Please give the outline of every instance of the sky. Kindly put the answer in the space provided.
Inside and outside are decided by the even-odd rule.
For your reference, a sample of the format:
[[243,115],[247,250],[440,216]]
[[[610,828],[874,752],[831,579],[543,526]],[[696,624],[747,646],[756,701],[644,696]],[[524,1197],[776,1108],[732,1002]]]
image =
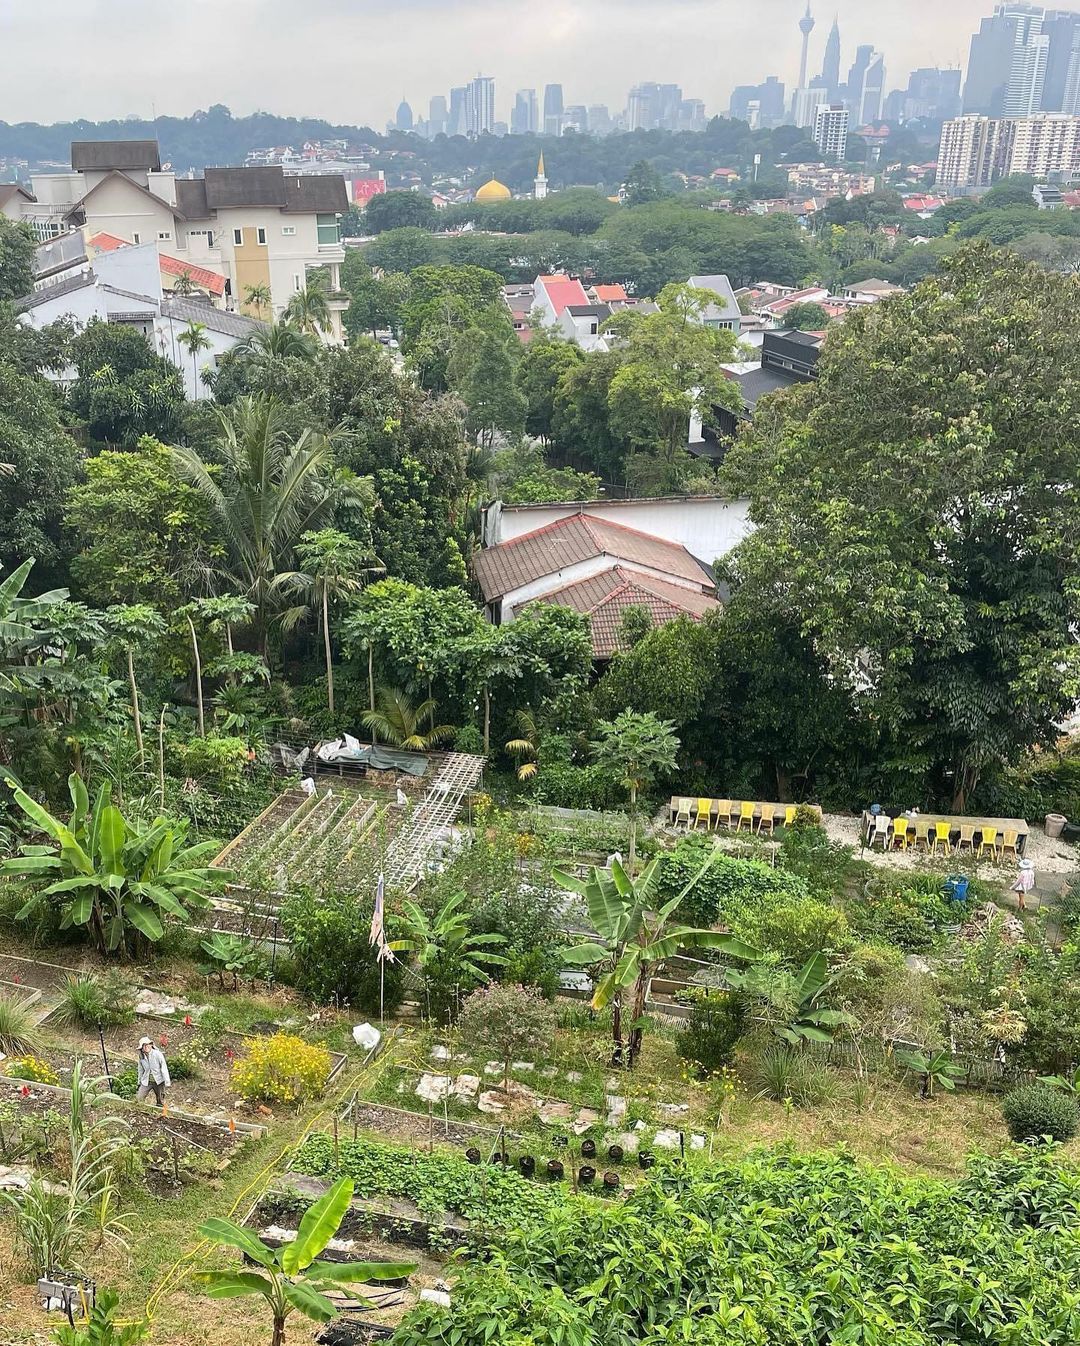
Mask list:
[[[11,122],[185,114],[222,102],[239,115],[261,110],[382,128],[404,94],[417,115],[425,115],[429,97],[480,73],[495,76],[497,117],[506,120],[515,89],[561,82],[566,103],[606,102],[613,112],[624,107],[628,87],[644,80],[681,83],[685,96],[703,98],[709,115],[725,110],[732,86],[777,73],[793,88],[797,78],[802,0],[20,0],[0,0],[0,120]],[[887,88],[904,87],[912,67],[965,64],[971,33],[993,8],[992,0],[811,0],[818,24],[811,37],[810,71],[817,72],[834,12],[840,19],[844,71],[859,44],[872,43],[886,54]]]

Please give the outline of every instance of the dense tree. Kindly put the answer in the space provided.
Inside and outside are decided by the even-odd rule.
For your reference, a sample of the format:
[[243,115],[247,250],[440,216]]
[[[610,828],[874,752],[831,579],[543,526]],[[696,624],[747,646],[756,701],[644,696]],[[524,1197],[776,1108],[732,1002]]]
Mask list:
[[436,222],[436,212],[430,197],[419,192],[409,191],[390,191],[373,196],[363,210],[362,223],[367,232],[378,235],[389,230],[407,227],[416,227],[433,230]]
[[829,326],[830,319],[824,308],[819,304],[811,302],[792,305],[783,315],[784,325],[789,329],[814,332],[822,330]]
[[556,397],[561,381],[570,371],[578,368],[586,358],[578,345],[562,340],[546,339],[542,333],[534,335],[532,341],[523,349],[517,368],[517,385],[526,402],[525,430],[547,442],[553,438]]
[[184,399],[183,380],[176,365],[153,351],[144,336],[133,328],[94,320],[71,342],[71,356],[77,375],[68,395],[73,412],[86,423],[90,437],[109,444],[132,448],[144,433],[166,440],[172,438],[179,424]]
[[648,788],[657,776],[675,771],[680,743],[674,732],[672,723],[649,712],[640,714],[625,709],[611,721],[600,721],[597,726],[599,736],[593,745],[593,755],[603,770],[628,791],[630,804],[629,873],[633,874],[636,848],[637,804],[639,792]]
[[1080,279],[1055,276],[980,246],[961,251],[910,295],[855,313],[829,338],[816,381],[760,409],[753,436],[731,453],[731,481],[748,491],[757,531],[741,546],[735,570],[748,592],[809,638],[820,656],[925,780],[927,796],[961,811],[981,776],[1015,761],[1024,750],[1052,742],[1077,693],[1076,623],[1080,614],[1074,576],[1080,545],[1080,519],[1073,445],[1080,434]]
[[426,230],[414,227],[406,227],[387,231],[379,236],[365,251],[365,256],[371,265],[385,272],[410,272],[418,267],[435,263],[439,256],[439,247],[433,236]]
[[620,369],[621,357],[617,353],[605,352],[596,354],[566,370],[560,378],[554,398],[552,421],[552,436],[561,449],[598,473],[603,480],[621,481],[624,477],[625,461],[629,446],[627,437],[612,426],[610,408],[611,383]]
[[613,717],[626,710],[666,717],[680,730],[701,715],[713,679],[718,648],[722,641],[720,622],[715,617],[699,623],[684,617],[647,631],[630,649],[615,656],[596,689],[597,710],[602,715]]
[[626,203],[632,206],[640,205],[659,200],[664,194],[665,190],[661,176],[654,166],[645,160],[640,160],[631,167],[626,179],[625,184]]
[[508,341],[495,332],[483,331],[478,334],[467,371],[461,379],[458,390],[467,408],[467,426],[477,443],[491,449],[498,434],[513,441],[524,432],[527,407],[526,400],[516,386],[514,363]]
[[4,216],[0,216],[0,302],[17,299],[31,292],[33,281],[33,264],[35,241],[28,226],[12,222]]

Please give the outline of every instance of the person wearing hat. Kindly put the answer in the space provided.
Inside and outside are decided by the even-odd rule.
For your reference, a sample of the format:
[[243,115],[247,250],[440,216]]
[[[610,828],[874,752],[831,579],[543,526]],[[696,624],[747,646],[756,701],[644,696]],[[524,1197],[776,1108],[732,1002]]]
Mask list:
[[1017,894],[1019,911],[1026,911],[1025,895],[1033,889],[1035,884],[1035,871],[1034,862],[1026,858],[1019,861],[1019,871],[1016,879],[1011,887],[1011,891]]
[[154,1046],[150,1038],[144,1037],[140,1039],[137,1065],[137,1085],[136,1100],[143,1102],[152,1091],[158,1105],[163,1107],[165,1102],[165,1090],[172,1084],[166,1060],[162,1051]]

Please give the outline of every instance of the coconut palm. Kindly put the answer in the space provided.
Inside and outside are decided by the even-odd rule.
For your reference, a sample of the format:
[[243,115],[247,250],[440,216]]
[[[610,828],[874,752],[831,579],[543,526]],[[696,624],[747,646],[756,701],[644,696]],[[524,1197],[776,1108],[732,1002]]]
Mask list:
[[200,353],[211,348],[211,341],[207,334],[206,324],[195,321],[190,321],[184,330],[177,335],[177,342],[186,349],[192,357],[195,393],[196,401],[198,397],[199,381],[197,359]]
[[185,269],[176,275],[172,287],[173,295],[181,297],[189,297],[198,291],[190,269]]
[[250,307],[255,309],[261,319],[265,310],[269,309],[272,299],[270,287],[264,283],[257,283],[245,287],[244,295],[246,304]]
[[302,332],[315,336],[330,329],[331,323],[331,315],[325,289],[319,283],[312,281],[295,293],[291,298],[285,310],[286,319],[297,327]]
[[194,448],[174,447],[174,458],[181,476],[198,490],[219,520],[230,547],[231,557],[227,577],[231,587],[253,604],[255,624],[264,655],[271,611],[279,594],[276,578],[290,567],[296,545],[302,535],[319,527],[331,514],[334,498],[330,437],[306,430],[295,439],[287,427],[283,406],[273,396],[242,397],[229,407],[217,411],[222,430],[215,450],[220,467],[212,473]]
[[362,715],[363,723],[378,737],[398,748],[419,752],[427,751],[451,736],[454,730],[452,725],[435,725],[436,702],[431,697],[415,706],[403,690],[383,687],[377,691],[377,708]]
[[286,322],[277,322],[259,328],[235,348],[245,360],[260,364],[268,364],[273,361],[288,358],[307,360],[314,359],[318,351],[318,344],[315,338]]
[[535,778],[539,768],[539,731],[534,714],[528,710],[518,710],[513,717],[518,735],[505,743],[506,751],[517,759],[516,776],[519,781],[524,782]]

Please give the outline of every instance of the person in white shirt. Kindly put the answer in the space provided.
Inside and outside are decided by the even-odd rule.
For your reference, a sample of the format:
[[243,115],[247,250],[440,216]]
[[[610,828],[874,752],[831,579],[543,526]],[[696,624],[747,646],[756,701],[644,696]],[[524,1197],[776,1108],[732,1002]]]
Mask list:
[[158,1106],[165,1106],[165,1089],[171,1086],[171,1080],[166,1060],[162,1051],[154,1046],[150,1038],[145,1037],[140,1040],[137,1064],[137,1086],[136,1099],[142,1103],[152,1091]]

